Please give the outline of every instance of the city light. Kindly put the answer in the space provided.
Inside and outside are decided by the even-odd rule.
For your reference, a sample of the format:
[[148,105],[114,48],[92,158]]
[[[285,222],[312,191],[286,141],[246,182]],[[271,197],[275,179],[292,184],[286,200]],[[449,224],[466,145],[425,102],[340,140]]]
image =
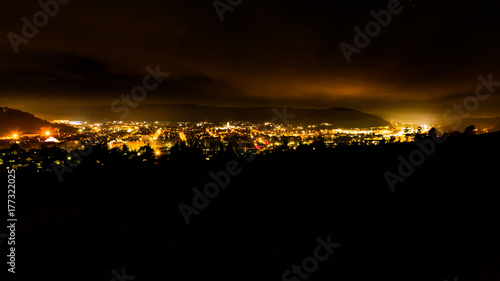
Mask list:
[[315,125],[301,126],[290,125],[285,127],[278,124],[270,126],[248,122],[236,121],[232,123],[222,122],[217,124],[205,122],[198,123],[184,122],[173,123],[165,122],[152,122],[146,123],[109,121],[78,126],[76,133],[57,134],[59,139],[55,139],[54,130],[47,128],[40,128],[40,134],[31,134],[27,132],[11,131],[8,138],[17,143],[22,138],[25,142],[35,141],[55,144],[60,143],[65,145],[64,149],[70,150],[74,141],[76,146],[83,141],[99,143],[105,141],[110,149],[121,149],[125,145],[132,156],[145,156],[144,152],[139,152],[142,147],[149,146],[152,150],[152,156],[157,158],[161,157],[170,158],[170,150],[176,145],[190,147],[195,145],[202,149],[204,156],[209,158],[225,147],[230,143],[235,147],[243,146],[252,153],[264,155],[283,148],[285,144],[291,151],[302,145],[308,146],[317,141],[323,142],[327,148],[332,148],[353,145],[374,145],[414,141],[416,134],[425,134],[433,125],[421,125],[401,124],[390,126],[363,128],[340,128]]

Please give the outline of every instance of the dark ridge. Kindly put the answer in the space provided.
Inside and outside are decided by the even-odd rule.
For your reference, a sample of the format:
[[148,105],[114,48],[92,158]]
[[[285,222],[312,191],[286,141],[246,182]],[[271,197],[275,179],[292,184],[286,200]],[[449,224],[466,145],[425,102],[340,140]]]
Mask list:
[[0,107],[0,136],[10,136],[14,132],[22,133],[27,134],[39,134],[42,128],[59,128],[61,132],[70,132],[75,130],[69,126],[63,125],[59,125],[53,124],[47,121],[36,117],[32,114],[19,110],[6,107]]
[[[274,122],[283,124],[287,122],[291,124],[312,124],[329,123],[338,128],[365,128],[385,126],[392,126],[389,122],[377,116],[361,112],[357,110],[344,108],[318,109],[309,109],[287,108],[285,113],[284,107],[246,107],[248,108],[206,106],[187,104],[178,104],[174,105],[140,105],[136,108],[130,110],[130,114],[126,115],[124,121],[158,121],[181,122],[210,122],[214,123],[236,121],[246,121],[256,123]],[[124,111],[113,113],[109,107],[92,107],[90,108],[79,108],[74,111],[78,111],[80,116],[85,116],[89,119],[84,121],[97,122],[103,120],[121,120]],[[69,118],[73,112],[65,112],[65,119]],[[295,116],[288,118],[279,117],[286,114]],[[277,110],[280,114],[275,114]]]

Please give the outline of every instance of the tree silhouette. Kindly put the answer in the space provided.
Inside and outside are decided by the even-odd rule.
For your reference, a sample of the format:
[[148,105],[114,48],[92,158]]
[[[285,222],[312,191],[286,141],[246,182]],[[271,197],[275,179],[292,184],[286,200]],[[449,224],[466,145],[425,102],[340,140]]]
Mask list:
[[430,137],[437,136],[437,130],[433,127],[429,130],[428,135]]
[[464,131],[464,135],[469,136],[475,135],[476,127],[473,125],[469,125],[471,126],[466,127]]
[[323,140],[321,139],[319,140],[315,140],[311,145],[315,151],[322,151],[326,149],[326,146]]
[[147,159],[151,159],[154,155],[153,149],[148,145],[146,146],[144,146],[139,149],[140,156],[142,160]]

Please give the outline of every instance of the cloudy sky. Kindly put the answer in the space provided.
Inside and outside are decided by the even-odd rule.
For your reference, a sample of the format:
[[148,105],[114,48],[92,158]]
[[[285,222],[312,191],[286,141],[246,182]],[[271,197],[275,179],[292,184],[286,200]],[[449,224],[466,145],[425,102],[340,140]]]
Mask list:
[[[390,23],[359,53],[351,56],[352,62],[348,63],[339,46],[342,41],[354,46],[355,26],[362,28],[374,18],[369,11],[387,9],[388,1],[282,1],[244,0],[230,12],[225,12],[222,23],[212,0],[114,1],[90,0],[82,1],[72,0],[62,6],[34,36],[18,46],[19,52],[15,52],[8,34],[13,33],[22,36],[23,16],[32,22],[34,14],[41,10],[37,1],[11,1],[1,8],[0,30],[3,35],[0,46],[0,105],[25,110],[47,119],[62,117],[58,108],[108,106],[123,93],[129,94],[132,88],[141,84],[147,67],[159,65],[161,71],[171,73],[157,88],[147,93],[147,98],[138,105],[166,103],[171,104],[184,103],[223,106],[283,106],[307,108],[349,107],[378,115],[390,121],[429,122],[473,93],[479,83],[477,77],[492,74],[493,80],[500,81],[500,39],[498,35],[500,18],[494,4],[475,1],[435,1],[401,0],[402,12],[392,16]],[[499,91],[481,103],[473,117],[498,117],[500,106]]]

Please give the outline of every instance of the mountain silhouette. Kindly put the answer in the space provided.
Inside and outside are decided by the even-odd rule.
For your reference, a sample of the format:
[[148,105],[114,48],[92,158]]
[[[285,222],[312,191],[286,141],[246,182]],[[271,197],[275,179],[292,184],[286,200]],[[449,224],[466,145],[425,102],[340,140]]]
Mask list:
[[139,105],[136,109],[129,108],[129,113],[126,115],[124,110],[113,112],[110,107],[82,107],[76,108],[73,112],[78,112],[78,116],[72,117],[72,112],[66,112],[64,119],[71,118],[76,118],[84,116],[88,119],[83,121],[97,122],[103,120],[121,120],[122,115],[125,121],[157,121],[180,122],[210,122],[215,123],[237,121],[245,121],[257,123],[261,123],[270,122],[284,124],[311,124],[330,123],[333,127],[344,128],[365,128],[383,126],[391,126],[389,122],[377,116],[368,114],[357,110],[344,108],[316,109],[305,109],[278,107],[246,107],[242,108],[234,107],[218,107],[187,104],[165,105]]
[[36,117],[32,114],[19,110],[6,107],[0,107],[0,135],[5,136],[10,136],[15,132],[27,134],[39,134],[42,128],[59,128],[61,132],[65,132],[75,130],[69,126],[61,125],[56,125],[49,122]]

